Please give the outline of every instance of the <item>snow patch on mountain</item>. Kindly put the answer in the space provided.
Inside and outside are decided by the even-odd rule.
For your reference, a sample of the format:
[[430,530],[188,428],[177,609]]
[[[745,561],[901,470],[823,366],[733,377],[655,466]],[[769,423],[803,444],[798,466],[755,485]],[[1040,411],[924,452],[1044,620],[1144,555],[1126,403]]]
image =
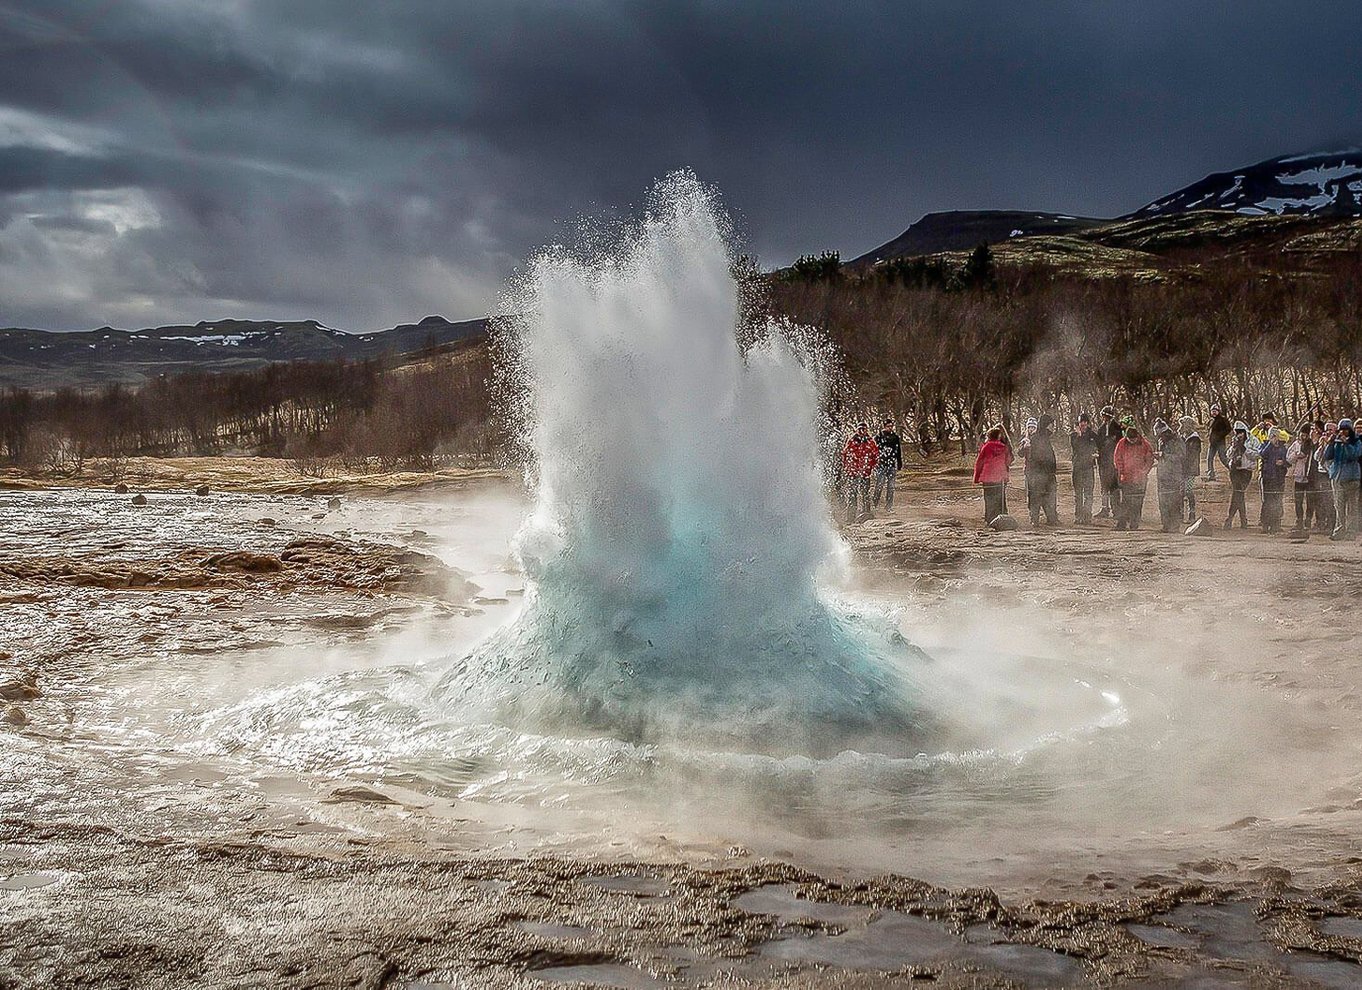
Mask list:
[[1247,215],[1317,214],[1362,216],[1362,149],[1348,149],[1342,151],[1280,157],[1229,172],[1215,173],[1187,187],[1155,201],[1135,212],[1132,216],[1143,217],[1205,209],[1224,210]]

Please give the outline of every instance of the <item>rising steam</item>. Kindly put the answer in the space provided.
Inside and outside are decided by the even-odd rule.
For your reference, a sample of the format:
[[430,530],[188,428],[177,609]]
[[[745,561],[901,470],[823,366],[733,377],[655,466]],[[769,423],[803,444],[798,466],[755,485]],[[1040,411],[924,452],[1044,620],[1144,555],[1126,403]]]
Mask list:
[[778,326],[759,327],[746,349],[738,343],[739,299],[721,215],[711,194],[691,175],[679,174],[658,185],[642,223],[613,254],[585,259],[555,248],[533,262],[509,341],[523,404],[522,424],[532,446],[537,501],[514,545],[527,579],[526,606],[517,621],[491,638],[444,681],[443,690],[492,707],[499,718],[561,731],[602,730],[625,739],[668,737],[698,727],[774,749],[822,749],[871,733],[902,747],[911,724],[909,688],[898,659],[914,652],[893,632],[852,616],[820,592],[818,578],[841,549],[822,491],[817,456],[817,388],[811,351]]

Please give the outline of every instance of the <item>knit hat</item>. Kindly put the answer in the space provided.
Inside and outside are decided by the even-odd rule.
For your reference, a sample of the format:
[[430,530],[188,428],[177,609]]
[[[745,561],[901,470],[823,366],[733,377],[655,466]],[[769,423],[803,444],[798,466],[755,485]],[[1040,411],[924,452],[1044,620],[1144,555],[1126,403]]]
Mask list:
[[1135,416],[1128,414],[1120,418],[1120,423],[1123,428],[1135,427]]
[[1030,429],[1038,427],[1038,422],[1035,417],[1028,417],[1025,423],[1025,428],[1029,430]]
[[1248,426],[1242,421],[1236,421],[1234,425],[1234,431],[1248,433]]
[[1214,402],[1210,407],[1211,413],[1217,413],[1222,411],[1222,405],[1218,402]]
[[1153,424],[1153,431],[1156,436],[1170,431],[1167,422],[1161,418],[1156,418]]
[[1179,423],[1180,426],[1183,430],[1188,431],[1194,430],[1196,426],[1196,421],[1192,416],[1185,415],[1180,418]]
[[1275,424],[1277,419],[1274,412],[1265,412],[1262,417],[1263,421],[1269,421]]
[[1338,429],[1342,430],[1345,429],[1352,430],[1354,427],[1353,419],[1343,418],[1338,421]]

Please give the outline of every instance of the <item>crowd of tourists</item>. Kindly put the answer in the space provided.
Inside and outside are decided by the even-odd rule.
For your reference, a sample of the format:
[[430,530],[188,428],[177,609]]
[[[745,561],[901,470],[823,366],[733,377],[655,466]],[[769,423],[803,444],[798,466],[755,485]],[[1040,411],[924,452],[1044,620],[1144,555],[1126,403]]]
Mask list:
[[[1204,439],[1195,418],[1155,419],[1147,435],[1133,417],[1107,405],[1096,420],[1081,412],[1068,434],[1074,522],[1083,526],[1110,517],[1118,530],[1140,530],[1152,473],[1160,524],[1164,532],[1182,532],[1191,524],[1207,525],[1197,510],[1197,481],[1216,481],[1218,465],[1227,471],[1231,498],[1225,528],[1249,526],[1246,496],[1256,477],[1262,495],[1258,525],[1266,534],[1283,532],[1287,491],[1292,495],[1295,534],[1321,532],[1336,540],[1353,540],[1359,528],[1359,498],[1362,491],[1362,441],[1351,419],[1312,418],[1287,431],[1269,411],[1252,427],[1229,418],[1217,403],[1211,407]],[[1057,432],[1055,417],[1045,414],[1026,420],[1021,438],[1015,441],[1001,423],[986,432],[975,460],[973,481],[982,488],[984,521],[997,528],[1015,524],[1008,510],[1008,487],[1016,462],[1021,461],[1028,513],[1032,526],[1059,525]],[[847,522],[866,519],[882,500],[892,510],[896,475],[903,467],[902,440],[890,418],[874,436],[868,423],[861,423],[842,447],[834,480],[845,503]]]

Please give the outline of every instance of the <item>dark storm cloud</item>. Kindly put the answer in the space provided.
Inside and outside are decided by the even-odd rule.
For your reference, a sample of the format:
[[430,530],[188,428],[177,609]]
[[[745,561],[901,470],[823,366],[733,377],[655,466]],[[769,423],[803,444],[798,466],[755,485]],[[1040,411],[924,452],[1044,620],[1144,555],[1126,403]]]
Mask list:
[[1210,171],[1359,137],[1355,47],[1362,11],[1355,3],[1120,4],[946,0],[831,5],[784,2],[490,3],[204,0],[0,0],[0,324],[125,325],[221,316],[313,317],[363,329],[438,311],[463,317],[487,310],[506,274],[533,248],[562,234],[561,219],[638,204],[652,178],[686,165],[721,187],[753,249],[769,264],[828,247],[859,254],[932,209],[1014,207],[1103,215],[1121,214]]

